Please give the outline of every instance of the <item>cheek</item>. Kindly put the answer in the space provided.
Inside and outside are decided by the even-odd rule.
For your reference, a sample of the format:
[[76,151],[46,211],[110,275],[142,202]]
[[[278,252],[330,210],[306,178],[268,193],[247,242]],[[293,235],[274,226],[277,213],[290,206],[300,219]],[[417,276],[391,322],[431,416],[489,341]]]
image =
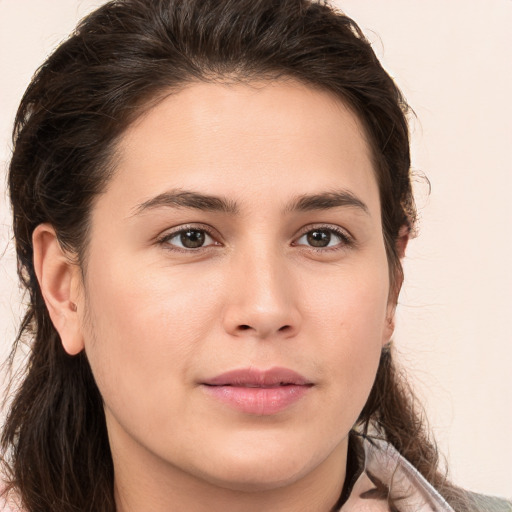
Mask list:
[[107,405],[111,402],[116,409],[128,407],[130,411],[136,402],[144,402],[149,410],[152,401],[157,402],[162,390],[176,389],[179,382],[189,380],[193,371],[194,357],[210,329],[215,318],[215,302],[200,280],[188,279],[176,272],[171,276],[169,270],[147,268],[129,272],[120,266],[104,265],[91,270],[86,289],[85,302],[88,318],[84,325],[86,351],[97,383]]
[[316,325],[321,324],[329,333],[329,338],[341,340],[341,345],[350,350],[364,350],[381,344],[383,333],[387,324],[389,285],[388,271],[385,257],[371,263],[366,261],[361,264],[348,265],[344,268],[327,273],[320,278],[306,282],[305,288],[300,293],[307,298],[305,308],[309,317],[307,321]]
[[376,266],[366,265],[363,273],[353,269],[345,274],[324,281],[324,290],[319,286],[311,288],[317,291],[309,293],[308,315],[310,320],[305,323],[306,329],[311,329],[306,338],[315,339],[315,353],[322,358],[326,381],[333,385],[329,391],[337,421],[346,422],[348,417],[355,421],[366,402],[375,378],[383,344],[386,340],[389,284],[385,259]]

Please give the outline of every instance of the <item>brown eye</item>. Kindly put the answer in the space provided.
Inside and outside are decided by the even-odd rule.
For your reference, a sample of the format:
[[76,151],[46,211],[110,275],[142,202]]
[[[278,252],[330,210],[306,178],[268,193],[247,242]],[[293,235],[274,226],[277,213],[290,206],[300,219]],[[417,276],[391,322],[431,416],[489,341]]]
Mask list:
[[180,233],[180,240],[183,247],[188,248],[196,248],[201,247],[205,244],[206,235],[204,231],[190,229]]
[[191,250],[198,249],[211,245],[215,245],[215,241],[205,229],[186,228],[168,235],[163,238],[161,242],[169,246],[184,250],[189,249]]
[[340,229],[322,227],[318,228],[312,229],[304,233],[295,243],[295,245],[300,245],[318,249],[326,248],[327,249],[333,249],[346,247],[351,245],[352,241],[351,238]]
[[307,233],[306,237],[308,244],[314,247],[327,247],[331,240],[331,233],[326,230],[314,230]]

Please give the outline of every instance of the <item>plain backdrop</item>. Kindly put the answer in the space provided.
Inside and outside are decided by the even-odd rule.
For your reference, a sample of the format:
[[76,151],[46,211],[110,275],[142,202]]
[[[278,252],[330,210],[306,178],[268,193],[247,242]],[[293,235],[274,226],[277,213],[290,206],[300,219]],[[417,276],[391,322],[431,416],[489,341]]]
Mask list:
[[[406,279],[397,313],[398,325],[395,340],[401,359],[422,398],[441,449],[449,464],[451,477],[459,484],[480,492],[512,497],[512,444],[509,439],[512,433],[512,242],[512,6],[512,0],[340,0],[335,3],[356,20],[372,43],[377,54],[403,91],[417,116],[411,120],[414,169],[427,175],[432,189],[430,196],[426,182],[418,178],[415,186],[420,216],[419,237],[410,243],[405,266]],[[4,358],[12,341],[22,307],[17,285],[9,213],[5,191],[5,171],[10,155],[10,131],[18,103],[32,75],[52,49],[70,33],[78,20],[103,1],[97,0],[0,0],[0,207],[0,357]]]

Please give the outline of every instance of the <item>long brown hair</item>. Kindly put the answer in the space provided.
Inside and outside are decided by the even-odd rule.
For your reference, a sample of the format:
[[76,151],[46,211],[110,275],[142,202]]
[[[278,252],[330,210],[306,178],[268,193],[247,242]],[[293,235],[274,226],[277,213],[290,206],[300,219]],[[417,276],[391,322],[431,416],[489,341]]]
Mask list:
[[[307,0],[115,0],[104,5],[83,20],[68,40],[59,46],[37,72],[22,99],[16,118],[13,136],[14,150],[9,171],[9,185],[20,280],[28,293],[28,307],[12,351],[12,358],[23,342],[29,346],[29,359],[11,404],[2,437],[3,462],[10,484],[29,511],[70,511],[114,512],[113,468],[105,423],[102,400],[84,353],[68,357],[51,322],[34,271],[31,235],[38,223],[52,223],[62,245],[79,255],[81,265],[86,261],[89,219],[93,201],[110,179],[114,146],[124,131],[161,93],[176,91],[193,81],[246,81],[286,77],[335,94],[354,110],[364,125],[372,151],[381,200],[384,237],[395,299],[403,279],[397,247],[400,229],[414,227],[415,212],[411,189],[409,144],[407,120],[408,106],[395,84],[380,64],[356,23],[326,3]],[[452,504],[457,502],[457,494],[438,469],[437,451],[427,436],[421,412],[408,385],[395,369],[390,348],[384,349],[375,384],[355,429],[380,435],[394,445]]]

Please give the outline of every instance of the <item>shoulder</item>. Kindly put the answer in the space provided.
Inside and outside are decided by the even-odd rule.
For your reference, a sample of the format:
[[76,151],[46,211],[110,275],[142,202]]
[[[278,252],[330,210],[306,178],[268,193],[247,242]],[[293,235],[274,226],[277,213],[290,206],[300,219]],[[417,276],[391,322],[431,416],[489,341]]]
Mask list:
[[512,502],[505,499],[491,496],[487,496],[467,491],[464,491],[465,497],[471,505],[473,512],[512,512]]
[[[457,505],[450,506],[441,495],[392,445],[380,439],[370,438],[365,438],[363,444],[365,455],[363,474],[375,477],[387,487],[389,496],[401,503],[403,509],[408,511],[437,512],[453,512],[458,509]],[[457,494],[463,509],[473,512],[512,512],[512,502],[501,498],[483,495],[458,488]]]
[[13,502],[2,497],[0,497],[0,512],[26,512],[21,508]]
[[24,509],[20,506],[15,497],[13,493],[6,490],[5,486],[2,487],[2,482],[0,482],[0,512],[24,512]]

